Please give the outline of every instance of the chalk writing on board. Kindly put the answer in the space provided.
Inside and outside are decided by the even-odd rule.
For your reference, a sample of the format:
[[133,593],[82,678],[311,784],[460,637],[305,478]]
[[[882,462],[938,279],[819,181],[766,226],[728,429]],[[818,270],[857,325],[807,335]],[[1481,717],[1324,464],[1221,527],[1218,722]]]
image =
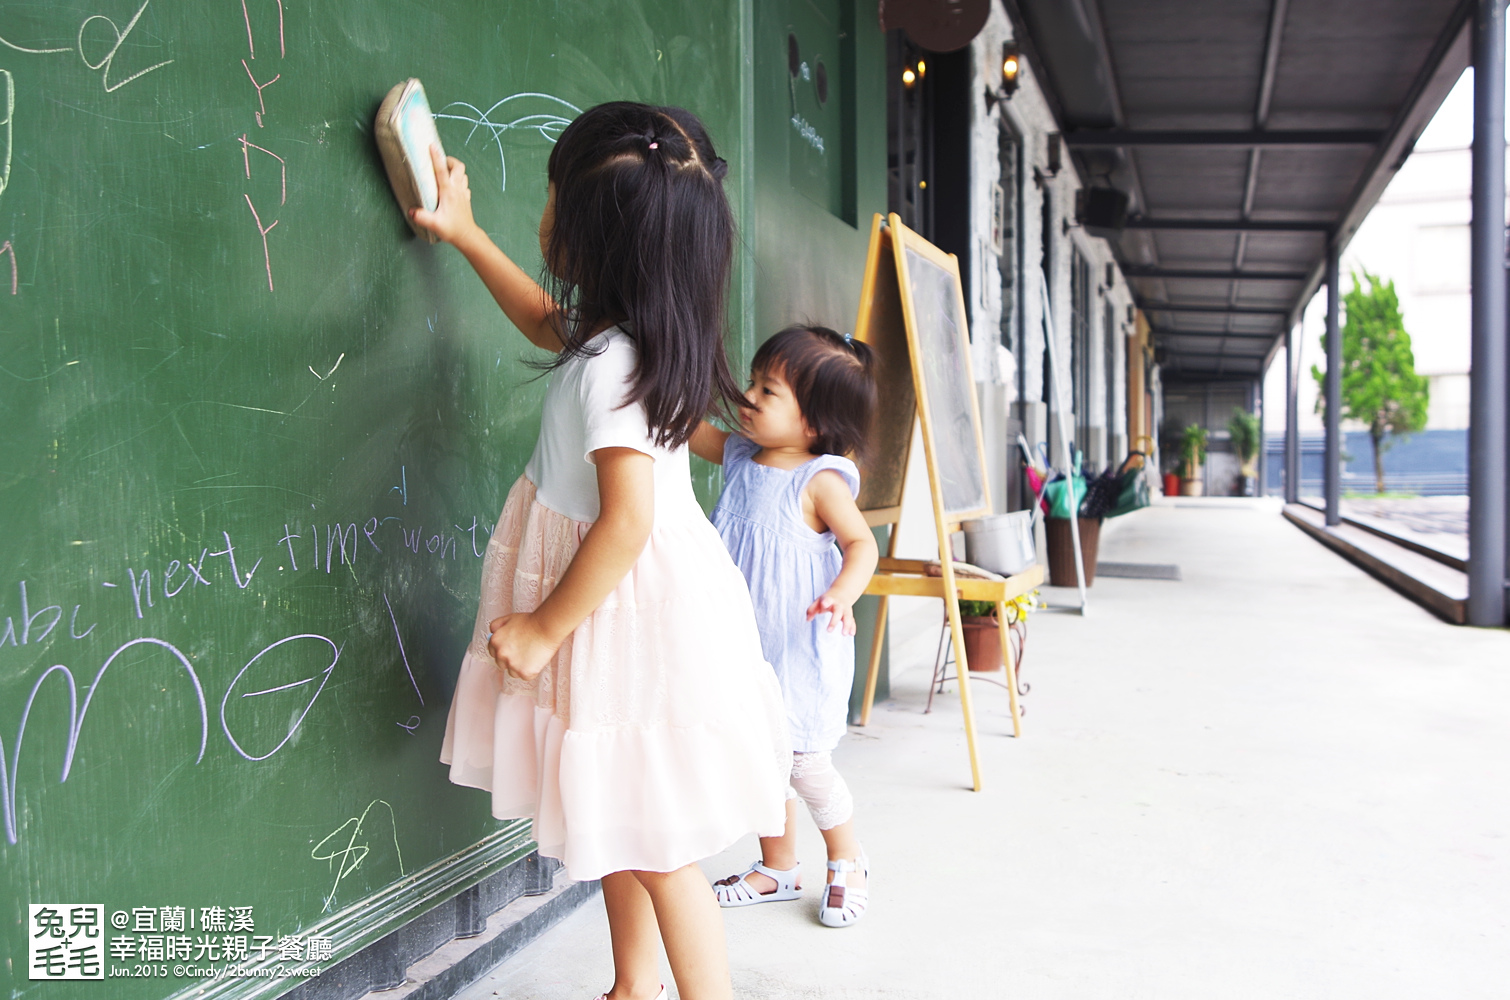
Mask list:
[[[247,35],[250,57],[255,60],[256,52],[250,12],[246,0],[242,0],[242,6]],[[278,14],[278,30],[280,59],[286,55],[284,36],[284,10],[282,0],[275,0]]]
[[[245,178],[249,183],[252,178],[252,162],[251,151],[255,150],[278,162],[280,169],[280,208],[286,204],[288,189],[286,160],[275,152],[249,140],[244,132],[240,138]],[[250,211],[262,245],[269,292],[275,291],[268,236],[281,220],[274,218],[265,225],[250,192],[244,192],[244,199]],[[263,91],[282,78],[280,73],[276,73],[264,81],[259,81],[246,57],[239,60],[256,93],[258,106],[253,115],[257,127],[263,128],[268,112]],[[252,16],[246,0],[241,1],[248,45],[248,56],[252,61],[256,61],[256,34],[253,29]],[[279,59],[286,57],[284,13],[282,0],[276,0]]]
[[[150,0],[146,0],[123,29],[107,16],[98,14],[86,17],[79,26],[74,45],[61,47],[35,47],[20,45],[0,35],[0,45],[18,52],[36,54],[76,53],[87,68],[101,73],[102,84],[106,93],[111,93],[150,73],[173,63],[173,59],[164,60],[111,82],[111,74],[115,60],[125,42],[150,4]],[[113,38],[101,56],[99,47],[100,37],[99,29],[91,30],[91,24],[102,21]],[[86,31],[91,36],[87,48],[99,57],[92,60],[86,49]]]
[[278,161],[280,165],[280,207],[286,203],[287,193],[287,179],[286,162],[283,158],[259,145],[249,142],[247,134],[243,133],[239,140],[243,148],[245,176],[247,180],[251,180],[251,168],[249,151],[254,149],[267,155]]
[[[0,621],[0,649],[55,649],[66,640],[79,641],[95,634],[98,626],[133,622],[171,602],[194,602],[195,595],[255,602],[266,608],[267,594],[256,578],[267,555],[287,556],[293,571],[331,573],[333,564],[354,569],[359,554],[369,549],[387,559],[458,559],[459,537],[468,534],[474,558],[483,557],[489,526],[474,514],[470,526],[453,525],[454,531],[426,529],[422,523],[408,524],[398,516],[371,516],[315,524],[299,519],[249,543],[222,530],[214,541],[177,553],[177,558],[155,558],[122,566],[124,575],[91,582],[92,593],[111,602],[99,614],[79,603],[61,600],[33,580],[18,580],[5,588],[15,604]],[[340,661],[343,647],[324,635],[302,632],[270,642],[244,663],[231,679],[220,702],[220,727],[233,752],[249,762],[262,761],[293,747]],[[0,739],[0,796],[8,840],[16,844],[20,833],[17,786],[20,753],[33,704],[55,673],[68,694],[62,781],[67,782],[87,711],[107,670],[128,650],[140,646],[168,653],[190,680],[199,709],[201,735],[197,761],[205,756],[209,726],[205,691],[190,659],[168,640],[150,636],[130,639],[111,653],[84,692],[68,666],[56,663],[37,677],[24,704],[9,753]],[[386,590],[373,590],[384,602],[408,682],[421,707],[427,704],[405,647],[394,599]],[[412,736],[423,721],[416,714],[394,724]],[[193,611],[177,603],[170,618],[188,622]],[[407,501],[407,471],[401,467],[401,497]],[[133,659],[128,669],[157,662]],[[303,563],[295,557],[310,551],[314,559]]]
[[11,294],[16,295],[18,291],[18,273],[14,247],[9,239],[0,244],[0,255],[8,254],[10,258],[10,280]]
[[423,696],[420,690],[407,657],[399,627],[386,591],[382,596],[393,626],[394,634],[405,670],[421,706],[425,704]]
[[[4,629],[0,633],[0,645],[22,646],[44,642],[61,621],[63,616],[63,606],[58,604],[47,605],[32,611],[30,605],[26,580],[20,580],[19,584],[20,608],[20,629],[17,628],[17,619],[13,616],[6,616]],[[94,628],[94,623],[82,633],[77,633],[77,618],[81,605],[75,604],[70,620],[69,634],[75,639],[85,638]],[[51,617],[33,636],[33,628],[49,613]]]
[[[11,172],[14,106],[14,77],[9,71],[0,68],[0,86],[4,92],[0,105],[3,115],[0,119],[0,143],[4,147],[0,152],[0,202],[8,186]],[[15,249],[11,240],[5,240],[0,246],[0,255],[8,254],[10,259],[10,286],[12,296],[18,293],[18,272]]]
[[3,806],[6,837],[11,844],[18,843],[17,811],[16,807],[20,754],[31,709],[41,688],[48,678],[56,674],[66,686],[69,699],[64,756],[59,783],[67,782],[77,752],[79,740],[88,711],[106,673],[121,654],[134,647],[152,645],[166,649],[182,668],[192,685],[199,707],[201,731],[196,764],[203,759],[207,745],[208,718],[204,692],[198,676],[188,658],[172,644],[158,638],[142,637],[125,642],[109,655],[97,672],[80,706],[75,676],[66,665],[56,664],[45,669],[33,685],[22,709],[9,762],[5,761],[4,744],[0,739],[0,802]]
[[3,142],[3,155],[0,155],[0,198],[2,198],[9,182],[11,170],[14,104],[14,76],[8,71],[0,68],[0,85],[4,88],[3,118],[0,122],[0,142]]
[[279,220],[275,219],[265,228],[249,194],[244,194],[247,205],[251,211],[262,242],[269,291],[274,291],[274,282],[271,268],[267,237],[268,233],[278,224]]
[[263,91],[281,78],[281,73],[275,75],[264,83],[259,83],[244,58],[242,64],[257,93],[259,105],[259,111],[255,114],[255,119],[259,127],[263,127],[263,116],[267,114],[263,95]]
[[[381,805],[387,809],[400,878],[405,874],[396,829],[396,816],[391,804],[380,799],[370,802],[360,815],[348,818],[341,826],[321,840],[311,851],[312,859],[327,861],[336,874],[331,889],[324,902],[323,911],[330,911],[341,881],[357,870],[370,854],[370,844],[364,836],[364,826],[374,807]],[[341,837],[345,835],[345,846],[341,847]]]
[[[503,141],[504,134],[511,131],[533,132],[552,143],[571,121],[571,117],[564,116],[559,109],[569,109],[573,116],[580,114],[581,109],[567,101],[549,94],[533,92],[524,92],[501,99],[484,111],[467,102],[452,102],[434,114],[435,118],[468,122],[473,126],[466,136],[466,143],[481,129],[485,130],[498,151],[501,171],[501,190],[506,190],[507,171]],[[520,114],[528,108],[516,103],[533,100],[547,101],[551,110]]]
[[[81,23],[77,38],[77,49],[86,66],[102,73],[102,82],[106,92],[112,92],[149,73],[171,64],[174,60],[166,60],[140,70],[112,84],[110,80],[112,65],[122,45],[148,7],[150,0],[145,0],[123,30],[108,16],[98,14],[87,18]],[[97,21],[104,22],[115,37],[105,54],[92,62],[85,51],[85,34],[90,25]]]
[[[171,559],[160,572],[161,593],[164,600],[176,597],[188,586],[211,586],[211,580],[205,576],[204,569],[207,559],[225,557],[233,580],[239,589],[246,589],[263,560],[260,556],[244,576],[237,564],[235,547],[228,532],[221,532],[226,548],[212,552],[208,546],[202,548],[197,564],[188,554],[183,560]],[[144,568],[138,573],[135,566],[127,566],[126,570],[134,605],[135,615],[139,619],[144,617],[144,601],[146,610],[155,607],[155,591],[151,568]],[[174,579],[181,570],[184,574],[176,584]]]
[[[272,756],[293,738],[324,689],[339,660],[341,649],[329,637],[313,634],[298,634],[278,640],[258,652],[233,678],[221,702],[220,717],[222,728],[233,749],[247,760],[260,761]],[[236,728],[252,719],[265,718],[268,713],[262,712],[230,709],[234,695],[237,702],[304,688],[317,679],[318,683],[301,708],[296,705],[281,739],[264,753],[255,754],[246,749],[233,732],[232,716],[237,720]],[[330,661],[313,675],[288,683],[238,693],[238,686],[249,671],[255,671],[247,686],[255,687],[260,672],[274,670],[279,664],[268,654],[283,645],[301,640],[311,640],[324,643],[330,647]],[[271,711],[280,717],[288,717],[285,699],[280,699]],[[244,732],[243,739],[251,738]]]
[[307,366],[312,374],[314,374],[317,379],[324,380],[330,377],[338,368],[346,355],[343,351],[334,364],[324,376],[319,375],[312,366]]
[[470,536],[472,549],[475,558],[481,558],[485,552],[477,550],[477,537],[479,528],[484,528],[486,536],[491,537],[491,527],[480,525],[476,516],[474,515],[471,525],[467,528],[463,528],[459,525],[452,525],[456,530],[462,532],[468,532]]

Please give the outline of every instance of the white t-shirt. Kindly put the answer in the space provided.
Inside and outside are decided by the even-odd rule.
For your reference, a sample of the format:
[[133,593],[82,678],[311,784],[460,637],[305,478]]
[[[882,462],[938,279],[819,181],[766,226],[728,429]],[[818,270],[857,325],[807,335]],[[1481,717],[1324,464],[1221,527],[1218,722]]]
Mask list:
[[687,447],[670,450],[656,446],[650,436],[643,404],[621,405],[631,385],[637,358],[636,344],[616,326],[595,337],[588,346],[599,351],[595,356],[573,358],[553,372],[544,400],[539,439],[524,474],[537,486],[536,499],[550,509],[577,521],[592,522],[599,516],[600,506],[593,452],[606,447],[628,447],[653,457],[656,520],[689,503],[701,513],[691,486]]

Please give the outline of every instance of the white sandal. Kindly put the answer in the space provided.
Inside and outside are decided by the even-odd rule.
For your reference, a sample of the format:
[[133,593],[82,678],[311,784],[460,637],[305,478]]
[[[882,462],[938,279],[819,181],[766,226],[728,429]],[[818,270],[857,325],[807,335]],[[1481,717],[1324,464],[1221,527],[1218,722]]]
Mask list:
[[[818,916],[824,926],[839,928],[853,925],[864,915],[868,904],[868,888],[870,875],[868,860],[863,853],[855,860],[829,860],[826,867],[835,874],[833,880],[825,886]],[[867,883],[865,888],[847,887],[847,873],[856,870],[863,872]]]
[[[766,867],[758,859],[742,874],[726,878],[714,883],[713,888],[720,907],[738,907],[768,902],[800,899],[801,891],[797,884],[801,869],[800,861],[790,870],[778,870]],[[764,893],[757,892],[746,880],[751,873],[761,873],[778,884],[774,890]]]
[[[654,1000],[667,1000],[668,995],[666,987],[662,984],[660,991]],[[594,1000],[607,1000],[607,994],[605,993],[597,996]]]

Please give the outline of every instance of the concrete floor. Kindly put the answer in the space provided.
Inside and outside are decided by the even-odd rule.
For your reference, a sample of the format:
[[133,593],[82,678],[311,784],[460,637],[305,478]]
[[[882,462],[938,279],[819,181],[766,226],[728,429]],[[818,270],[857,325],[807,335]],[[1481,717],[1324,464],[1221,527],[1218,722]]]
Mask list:
[[[972,794],[955,693],[938,698],[932,715],[921,715],[932,642],[912,642],[915,663],[896,663],[895,697],[843,742],[835,758],[857,794],[857,820],[873,862],[873,910],[853,929],[829,930],[814,920],[823,846],[809,825],[801,842],[811,892],[805,900],[725,912],[736,993],[741,998],[1200,998],[1502,998],[1510,995],[1510,633],[1448,626],[1301,534],[1267,501],[1181,500],[1109,523],[1101,554],[1106,560],[1180,564],[1183,582],[1099,579],[1088,616],[1042,615],[1033,620],[1024,676],[1032,685],[1022,740],[1012,740],[1004,690],[976,685],[987,788]],[[611,984],[611,966],[601,902],[595,900],[462,996],[587,1000]],[[710,877],[733,872],[757,853],[753,838],[705,864]]]

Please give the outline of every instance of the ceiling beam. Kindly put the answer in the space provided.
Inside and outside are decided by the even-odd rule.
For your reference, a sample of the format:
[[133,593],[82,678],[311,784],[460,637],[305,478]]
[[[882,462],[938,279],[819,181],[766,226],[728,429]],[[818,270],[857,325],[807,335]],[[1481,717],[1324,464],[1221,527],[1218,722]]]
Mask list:
[[1270,110],[1284,25],[1287,16],[1288,0],[1273,0],[1270,13],[1270,21],[1266,36],[1264,64],[1260,80],[1259,93],[1255,114],[1255,127],[1261,129],[1266,126]]
[[1071,149],[1118,147],[1150,147],[1159,146],[1182,147],[1282,148],[1377,146],[1387,135],[1383,130],[1365,129],[1286,129],[1206,130],[1094,129],[1078,129],[1064,134],[1063,139]]
[[1204,330],[1182,330],[1162,328],[1154,328],[1149,332],[1156,337],[1232,338],[1241,339],[1266,340],[1281,336],[1280,332],[1226,331]]
[[1240,369],[1250,365],[1258,366],[1262,361],[1264,356],[1255,354],[1232,354],[1164,352],[1159,363],[1166,366],[1173,362],[1209,363],[1214,360],[1225,364],[1229,369],[1234,368]]
[[1147,312],[1195,313],[1243,316],[1283,316],[1288,314],[1289,306],[1258,307],[1254,306],[1215,305],[1163,303],[1137,299],[1137,307]]
[[1137,230],[1204,231],[1229,232],[1283,232],[1328,234],[1335,227],[1332,222],[1312,221],[1286,221],[1227,219],[1180,219],[1138,217],[1128,219],[1123,228]]
[[1307,271],[1283,271],[1261,272],[1231,270],[1223,271],[1141,265],[1125,265],[1121,269],[1126,278],[1219,280],[1224,281],[1305,281],[1309,276]]
[[[1201,344],[1188,349],[1184,349],[1161,343],[1160,347],[1172,356],[1184,356],[1188,357],[1220,355],[1226,357],[1234,357],[1248,359],[1259,359],[1263,358],[1263,353],[1253,353],[1248,351],[1234,350],[1210,344]],[[1254,346],[1263,347],[1262,343],[1255,344],[1250,341],[1245,346]]]

